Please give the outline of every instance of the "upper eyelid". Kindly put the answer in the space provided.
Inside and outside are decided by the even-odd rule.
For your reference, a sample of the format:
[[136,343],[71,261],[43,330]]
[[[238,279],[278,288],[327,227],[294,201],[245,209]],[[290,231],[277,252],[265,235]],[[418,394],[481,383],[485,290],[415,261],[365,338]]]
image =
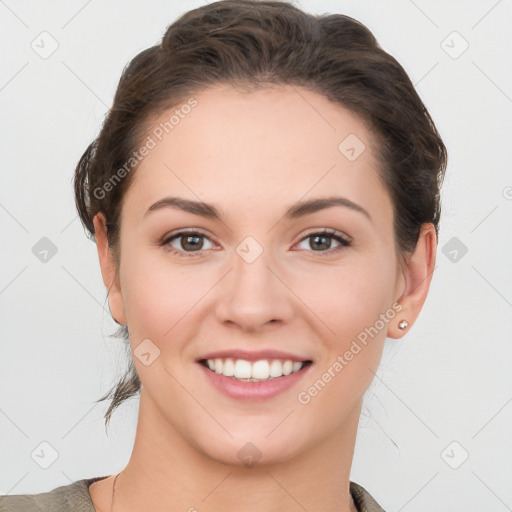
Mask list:
[[314,234],[321,234],[334,236],[338,236],[342,238],[348,242],[352,242],[352,238],[344,233],[344,232],[331,228],[314,228],[305,235],[300,239],[302,240],[305,238]]
[[207,238],[214,243],[215,243],[211,236],[206,233],[200,229],[193,228],[191,229],[184,229],[169,233],[162,238],[162,241],[169,241],[173,239],[179,238],[181,236],[189,235],[198,234]]

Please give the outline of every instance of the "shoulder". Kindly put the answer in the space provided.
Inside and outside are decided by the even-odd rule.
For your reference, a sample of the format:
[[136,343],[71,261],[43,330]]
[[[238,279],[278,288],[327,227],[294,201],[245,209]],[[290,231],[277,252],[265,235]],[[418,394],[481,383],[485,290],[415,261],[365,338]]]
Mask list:
[[89,493],[89,485],[96,481],[107,478],[106,476],[92,478],[82,479],[69,484],[58,487],[50,491],[36,494],[29,494],[7,495],[0,496],[0,512],[95,512]]
[[[89,493],[89,487],[93,482],[109,477],[107,476],[102,476],[93,478],[79,480],[68,485],[58,487],[50,491],[36,494],[5,495],[0,497],[0,512],[95,512]],[[359,512],[385,512],[365,488],[351,480],[350,485],[350,491]]]
[[355,504],[359,512],[386,512],[376,501],[364,487],[354,482],[350,481],[350,491],[353,498]]

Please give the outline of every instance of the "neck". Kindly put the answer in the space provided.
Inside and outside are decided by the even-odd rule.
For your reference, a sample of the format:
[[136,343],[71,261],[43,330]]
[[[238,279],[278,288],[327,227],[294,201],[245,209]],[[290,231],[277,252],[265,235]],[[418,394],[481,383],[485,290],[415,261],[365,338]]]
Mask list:
[[353,410],[343,429],[334,433],[329,439],[286,461],[249,467],[232,465],[213,459],[185,439],[155,412],[153,403],[142,388],[136,437],[129,462],[116,480],[114,512],[139,512],[145,510],[156,512],[211,512],[240,509],[246,512],[259,512],[263,509],[268,512],[319,510],[327,512],[357,512],[349,490],[349,480],[361,403]]

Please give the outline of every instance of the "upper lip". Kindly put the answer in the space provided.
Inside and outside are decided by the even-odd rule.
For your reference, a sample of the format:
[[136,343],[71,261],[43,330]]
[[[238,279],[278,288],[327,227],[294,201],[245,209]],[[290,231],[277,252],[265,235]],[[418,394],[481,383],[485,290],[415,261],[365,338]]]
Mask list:
[[197,361],[220,358],[221,359],[231,358],[234,359],[241,359],[249,361],[256,361],[264,359],[273,360],[277,359],[282,360],[290,360],[293,362],[302,362],[310,360],[309,358],[287,352],[271,349],[252,351],[237,349],[225,349],[208,353],[198,358]]

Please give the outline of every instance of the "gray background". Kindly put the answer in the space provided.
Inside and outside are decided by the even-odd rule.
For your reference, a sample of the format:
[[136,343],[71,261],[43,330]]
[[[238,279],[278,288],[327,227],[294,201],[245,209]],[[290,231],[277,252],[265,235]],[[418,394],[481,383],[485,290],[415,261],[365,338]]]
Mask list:
[[[381,367],[365,397],[351,479],[365,486],[387,511],[512,511],[512,264],[512,174],[510,170],[512,119],[512,1],[301,1],[295,3],[311,13],[336,12],[351,15],[368,26],[380,42],[406,69],[435,121],[448,148],[449,162],[442,200],[443,211],[437,264],[429,296],[419,320],[403,340],[387,340]],[[110,104],[123,66],[140,51],[157,43],[166,28],[180,13],[205,3],[201,1],[82,1],[36,2],[0,0],[0,93],[2,153],[0,191],[1,258],[0,273],[1,348],[0,367],[0,494],[40,493],[82,478],[113,474],[127,464],[134,438],[138,401],[133,399],[116,411],[107,437],[102,420],[108,403],[94,404],[124,368],[125,356],[117,341],[108,337],[117,327],[109,316],[94,243],[87,239],[75,211],[71,182],[75,164],[96,133]],[[45,236],[58,250],[42,261],[37,249]],[[52,49],[52,38],[59,46],[50,56],[40,54]]]

